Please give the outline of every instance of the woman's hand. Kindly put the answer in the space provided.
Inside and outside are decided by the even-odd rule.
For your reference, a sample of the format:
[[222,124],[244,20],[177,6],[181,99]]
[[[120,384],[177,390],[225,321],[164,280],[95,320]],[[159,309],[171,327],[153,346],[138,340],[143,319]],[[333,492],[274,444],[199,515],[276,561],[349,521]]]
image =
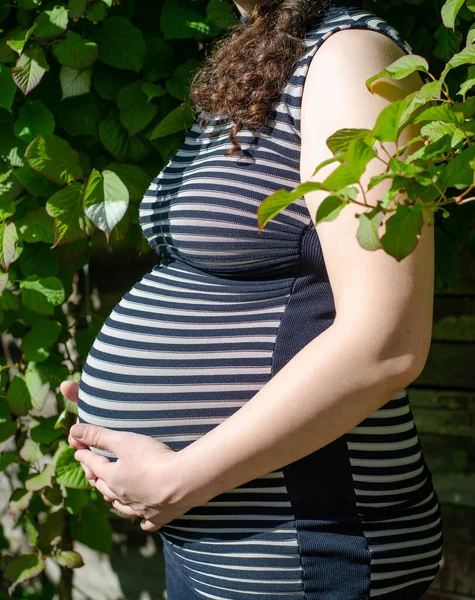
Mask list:
[[[113,506],[125,515],[142,517],[142,528],[148,531],[155,531],[165,524],[187,512],[193,506],[182,499],[180,489],[180,467],[178,463],[178,453],[165,444],[151,437],[129,432],[119,432],[96,426],[75,423],[70,430],[68,442],[76,449],[75,458],[79,461],[92,485],[101,492],[107,501],[111,501]],[[63,381],[60,388],[62,393],[73,401],[77,401],[78,384]],[[113,452],[117,457],[117,461],[112,462],[87,448],[91,446]]]

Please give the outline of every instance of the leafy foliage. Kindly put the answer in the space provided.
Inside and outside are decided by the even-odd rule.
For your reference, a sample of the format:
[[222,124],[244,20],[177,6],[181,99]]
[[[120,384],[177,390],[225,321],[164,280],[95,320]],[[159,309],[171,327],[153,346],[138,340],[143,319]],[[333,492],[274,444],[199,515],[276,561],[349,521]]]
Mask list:
[[[475,98],[469,94],[475,84],[475,49],[473,31],[473,5],[462,0],[447,0],[441,11],[442,24],[438,24],[433,34],[439,43],[427,57],[416,54],[405,55],[367,80],[366,84],[371,93],[377,93],[374,84],[383,77],[403,78],[420,71],[425,79],[420,89],[387,105],[380,113],[372,130],[358,129],[341,129],[325,140],[334,157],[317,165],[311,181],[302,183],[293,190],[279,190],[264,200],[258,210],[258,224],[261,229],[284,208],[311,189],[329,192],[317,210],[316,223],[335,219],[344,207],[354,203],[361,206],[357,236],[359,244],[368,251],[383,250],[400,262],[416,248],[425,219],[436,226],[436,285],[439,289],[453,281],[457,270],[457,252],[446,252],[444,245],[457,243],[459,247],[473,235],[475,205],[469,203],[475,199],[475,147],[473,140],[475,129]],[[367,165],[376,156],[387,164],[384,172],[370,179],[365,190],[361,180]],[[385,179],[392,183],[375,207],[367,201],[366,193]],[[385,6],[388,20],[403,32],[407,17],[401,22],[392,10],[391,4]],[[401,132],[407,127],[415,125],[419,134],[404,145],[400,143]],[[340,163],[323,182],[314,178],[322,167],[333,162]],[[466,39],[466,46],[462,49],[448,36],[444,42],[441,28]],[[449,217],[455,222],[452,231],[459,231],[459,238],[449,242],[444,221]],[[437,259],[442,253],[453,258],[442,262]],[[425,8],[424,2],[418,3],[417,14],[427,14],[418,11]],[[396,152],[391,156],[386,146],[389,142]],[[381,226],[386,215],[385,228],[381,232]],[[361,189],[362,199],[357,195]]]
[[[70,581],[66,572],[83,565],[82,557],[72,548],[75,539],[105,553],[112,549],[111,509],[90,485],[67,440],[68,431],[77,418],[77,406],[57,391],[64,379],[76,379],[104,316],[93,308],[87,289],[87,267],[94,253],[117,252],[125,245],[135,256],[152,251],[143,238],[138,221],[138,204],[152,179],[178,147],[195,116],[187,101],[187,87],[193,72],[217,34],[237,21],[225,0],[213,1],[209,8],[191,0],[144,3],[127,0],[58,0],[53,3],[37,0],[13,0],[0,10],[0,251],[0,333],[10,356],[0,359],[0,471],[16,483],[8,506],[30,547],[29,553],[15,557],[6,538],[0,535],[1,571],[11,583],[8,593],[13,594],[43,573],[46,556],[52,558],[62,568],[64,581]],[[42,598],[54,597],[44,588]],[[48,416],[42,415],[48,402]]]

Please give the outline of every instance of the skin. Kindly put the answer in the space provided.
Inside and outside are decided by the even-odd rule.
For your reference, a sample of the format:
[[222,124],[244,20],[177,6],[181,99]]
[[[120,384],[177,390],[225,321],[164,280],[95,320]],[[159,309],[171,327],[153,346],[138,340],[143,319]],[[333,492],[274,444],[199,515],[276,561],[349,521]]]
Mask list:
[[[153,532],[191,508],[206,503],[217,495],[304,457],[340,437],[386,403],[419,376],[426,362],[431,342],[434,280],[434,248],[433,227],[425,224],[414,252],[399,262],[381,250],[369,251],[360,248],[356,238],[358,220],[354,214],[365,210],[354,204],[345,208],[334,221],[318,224],[317,229],[336,305],[336,318],[331,326],[301,350],[252,398],[229,418],[181,451],[175,452],[157,440],[138,434],[113,431],[87,424],[83,438],[78,437],[79,425],[71,427],[69,441],[91,482],[122,514],[142,517],[142,527]],[[381,33],[365,30],[344,30],[330,35],[312,61],[308,72],[302,104],[301,181],[310,181],[315,166],[331,156],[325,140],[334,131],[347,127],[372,127],[380,111],[395,97],[402,97],[422,86],[418,75],[397,81],[384,80],[384,96],[373,95],[366,89],[365,80],[385,68],[403,54],[395,42]],[[312,219],[326,193],[312,192],[305,197]],[[362,181],[384,171],[385,165],[375,158],[368,166]],[[383,182],[366,195],[368,203],[375,204],[390,184]],[[89,445],[116,452],[119,460],[111,462],[88,449]],[[77,402],[77,383],[62,382],[61,393]],[[336,167],[334,163],[324,168],[313,179],[320,181]],[[401,144],[414,137],[416,131],[404,131],[399,139]],[[247,9],[252,3],[239,2],[240,8]],[[389,153],[394,151],[390,144],[385,144]],[[381,148],[380,157],[387,158]]]
[[233,1],[242,16],[248,16],[252,10],[256,6],[261,6],[269,4],[280,0],[260,0],[256,2],[256,0],[241,0],[237,1]]

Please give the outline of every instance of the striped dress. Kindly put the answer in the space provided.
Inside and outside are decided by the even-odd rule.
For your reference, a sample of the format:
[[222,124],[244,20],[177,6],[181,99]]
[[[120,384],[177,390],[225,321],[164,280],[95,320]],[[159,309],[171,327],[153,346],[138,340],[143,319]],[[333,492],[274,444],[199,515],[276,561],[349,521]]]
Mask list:
[[[256,211],[262,199],[279,189],[293,189],[300,181],[300,111],[304,81],[313,55],[331,34],[346,28],[372,29],[392,38],[407,54],[412,51],[392,26],[363,7],[331,5],[307,31],[304,52],[262,132],[240,131],[237,137],[243,148],[242,156],[225,156],[231,125],[224,116],[216,115],[208,126],[199,127],[197,120],[177,152],[150,185],[140,205],[140,222],[146,238],[161,260],[126,293],[107,318],[88,355],[79,384],[79,422],[152,436],[179,450],[206,434],[250,400],[295,354],[334,322],[335,306],[318,235],[302,197],[284,210],[258,234]],[[403,389],[382,407],[338,439],[306,457],[220,495],[160,528],[167,565],[191,598],[222,600],[284,599],[295,600],[417,599],[436,577],[442,554],[441,511],[413,420],[407,390]],[[115,455],[92,448],[114,461]]]

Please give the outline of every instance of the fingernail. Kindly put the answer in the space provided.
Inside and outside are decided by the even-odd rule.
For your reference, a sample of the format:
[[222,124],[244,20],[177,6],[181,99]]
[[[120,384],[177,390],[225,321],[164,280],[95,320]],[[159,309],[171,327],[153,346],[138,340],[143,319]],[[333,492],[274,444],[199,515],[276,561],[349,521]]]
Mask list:
[[86,427],[83,425],[81,425],[76,424],[71,428],[70,432],[73,437],[80,440],[81,439],[85,436],[86,431]]

